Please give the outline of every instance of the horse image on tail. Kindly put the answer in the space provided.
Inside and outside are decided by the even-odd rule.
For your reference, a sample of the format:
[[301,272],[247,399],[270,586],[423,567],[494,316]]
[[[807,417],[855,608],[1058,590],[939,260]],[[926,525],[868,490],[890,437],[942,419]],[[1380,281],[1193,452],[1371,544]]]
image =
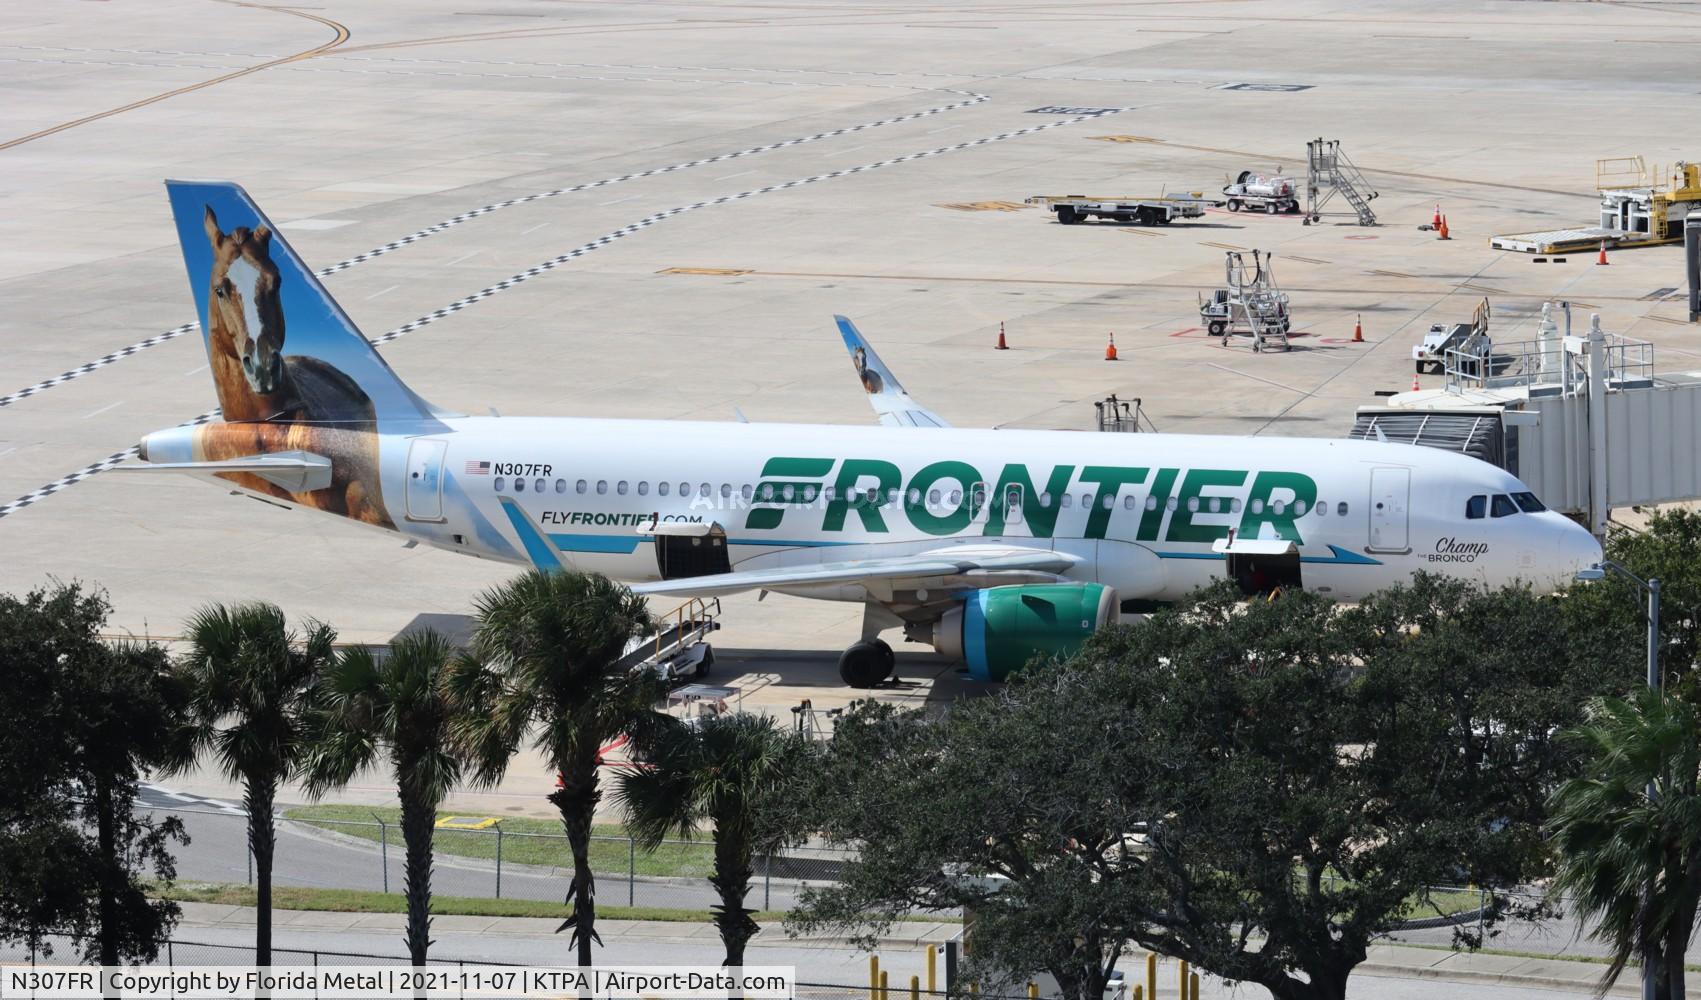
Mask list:
[[286,330],[279,269],[269,254],[273,234],[266,225],[223,232],[211,206],[204,211],[204,227],[213,255],[206,315],[209,361],[226,423],[204,426],[199,435],[199,459],[213,461],[291,450],[309,451],[332,460],[332,483],[324,489],[295,494],[248,473],[231,473],[227,477],[245,487],[306,506],[388,527],[393,525],[382,500],[376,414],[371,399],[352,378],[318,357],[284,354]]

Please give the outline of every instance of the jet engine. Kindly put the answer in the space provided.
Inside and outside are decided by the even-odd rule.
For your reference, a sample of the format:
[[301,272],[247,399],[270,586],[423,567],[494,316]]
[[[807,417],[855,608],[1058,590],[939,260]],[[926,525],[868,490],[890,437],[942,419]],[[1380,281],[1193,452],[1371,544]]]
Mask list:
[[972,676],[979,680],[1001,681],[1040,654],[1064,657],[1073,653],[1096,631],[1119,620],[1117,591],[1097,582],[996,587],[976,591],[929,626],[912,627],[911,638],[931,643],[941,655],[965,661]]

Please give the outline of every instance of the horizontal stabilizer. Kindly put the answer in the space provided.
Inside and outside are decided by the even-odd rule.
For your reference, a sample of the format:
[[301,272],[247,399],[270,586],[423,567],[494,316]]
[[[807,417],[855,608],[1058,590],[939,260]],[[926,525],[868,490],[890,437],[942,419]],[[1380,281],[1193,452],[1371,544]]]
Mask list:
[[252,473],[291,493],[304,493],[327,488],[332,482],[332,462],[326,457],[304,451],[289,451],[227,460],[179,462],[149,462],[119,465],[113,470],[123,472],[176,472],[207,476],[234,473]]

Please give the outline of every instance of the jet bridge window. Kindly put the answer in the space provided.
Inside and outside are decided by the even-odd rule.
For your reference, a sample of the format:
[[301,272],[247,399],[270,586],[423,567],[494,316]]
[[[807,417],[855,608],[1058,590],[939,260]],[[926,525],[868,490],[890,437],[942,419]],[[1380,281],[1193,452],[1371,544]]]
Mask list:
[[1487,500],[1487,495],[1474,495],[1467,500],[1465,513],[1466,519],[1481,519],[1486,516]]
[[1509,496],[1501,494],[1497,494],[1492,497],[1491,510],[1492,517],[1497,518],[1514,515],[1518,512],[1518,508]]
[[1527,513],[1539,513],[1547,509],[1533,493],[1527,492],[1521,492],[1510,495],[1521,510]]

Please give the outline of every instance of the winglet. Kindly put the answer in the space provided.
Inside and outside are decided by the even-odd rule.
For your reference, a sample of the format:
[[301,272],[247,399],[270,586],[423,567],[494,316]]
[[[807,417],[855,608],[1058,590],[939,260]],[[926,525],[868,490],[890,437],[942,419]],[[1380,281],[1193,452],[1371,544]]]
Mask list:
[[862,386],[882,425],[945,428],[951,425],[937,414],[912,399],[850,319],[836,314],[835,320]]

